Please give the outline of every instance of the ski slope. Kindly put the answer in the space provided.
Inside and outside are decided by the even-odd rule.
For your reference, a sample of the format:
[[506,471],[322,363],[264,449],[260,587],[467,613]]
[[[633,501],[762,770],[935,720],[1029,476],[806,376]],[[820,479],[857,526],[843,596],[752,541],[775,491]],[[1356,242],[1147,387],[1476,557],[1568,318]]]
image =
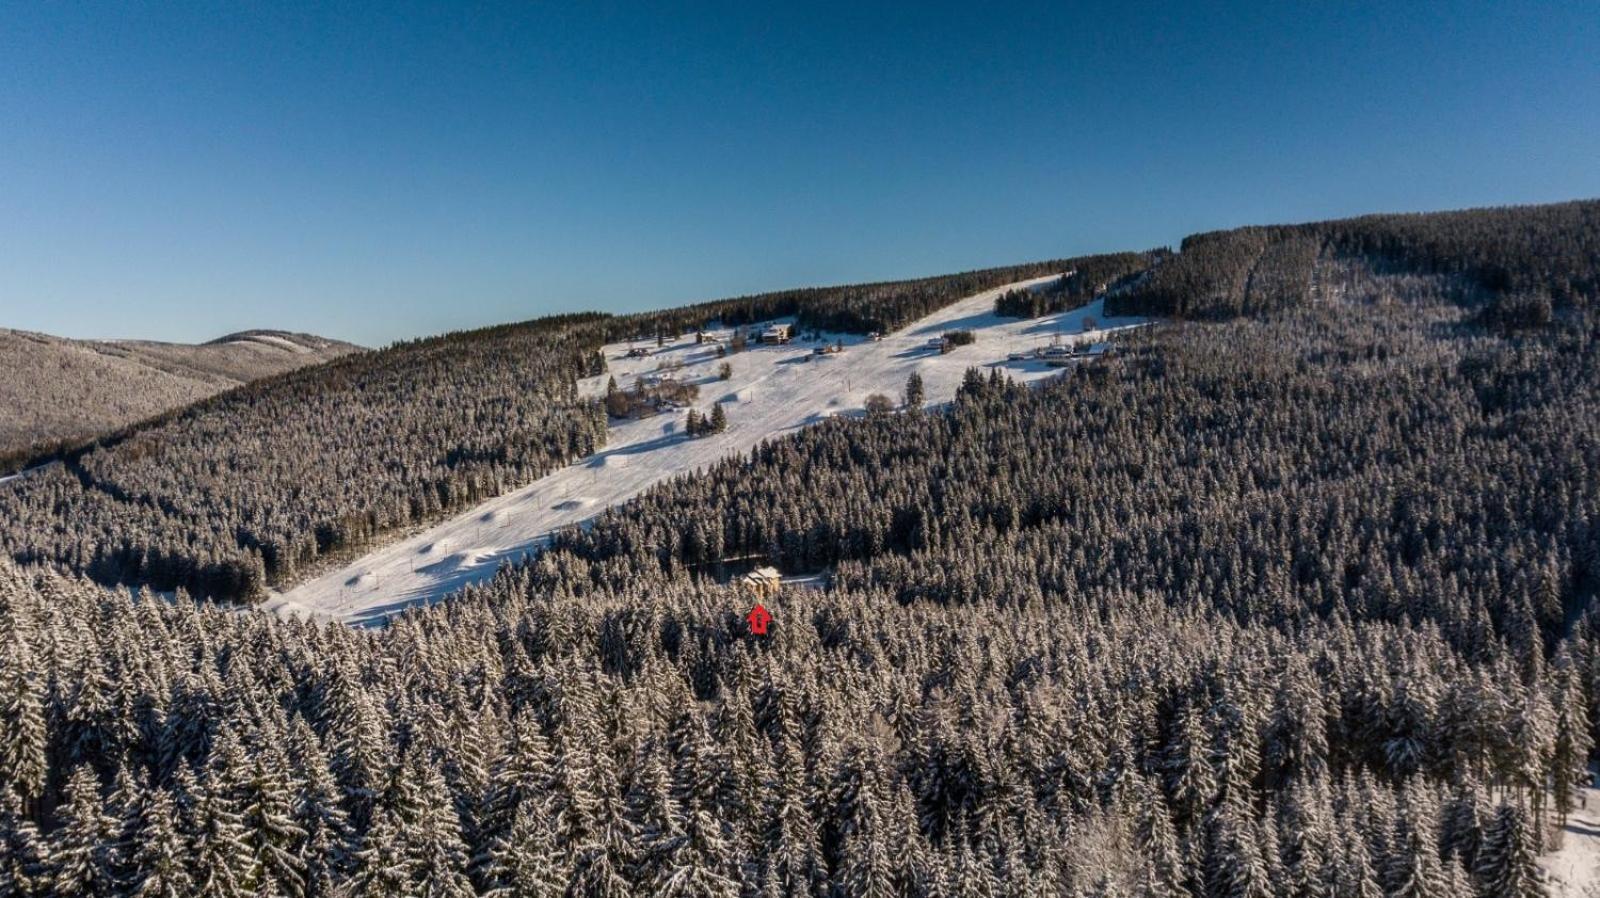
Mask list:
[[[1100,300],[1081,309],[1036,319],[1002,318],[993,314],[994,298],[1006,289],[1038,288],[1054,276],[1011,284],[963,299],[876,342],[858,335],[826,334],[827,342],[842,341],[846,349],[838,355],[813,356],[814,342],[756,347],[718,359],[716,344],[697,345],[692,333],[658,349],[653,341],[632,344],[651,350],[645,358],[626,358],[628,342],[605,347],[610,373],[579,382],[585,395],[602,396],[609,376],[625,387],[666,363],[681,362],[677,380],[699,385],[698,409],[707,413],[714,401],[722,401],[730,424],[724,433],[692,439],[683,434],[686,410],[629,421],[613,421],[604,450],[452,518],[268,598],[266,609],[357,624],[374,623],[408,606],[433,602],[462,586],[491,576],[501,564],[542,548],[554,530],[579,523],[665,479],[708,466],[723,457],[750,450],[765,439],[838,415],[861,414],[868,395],[881,392],[899,403],[909,374],[921,373],[928,405],[952,400],[968,367],[998,367],[1018,381],[1035,381],[1061,372],[1038,360],[1010,361],[1006,356],[1060,342],[1099,345],[1107,333],[1145,323],[1139,318],[1103,319]],[[926,344],[953,328],[973,330],[977,342],[942,355]],[[732,364],[733,376],[724,382],[716,374],[723,360]],[[1086,317],[1098,322],[1095,331],[1083,331]]]

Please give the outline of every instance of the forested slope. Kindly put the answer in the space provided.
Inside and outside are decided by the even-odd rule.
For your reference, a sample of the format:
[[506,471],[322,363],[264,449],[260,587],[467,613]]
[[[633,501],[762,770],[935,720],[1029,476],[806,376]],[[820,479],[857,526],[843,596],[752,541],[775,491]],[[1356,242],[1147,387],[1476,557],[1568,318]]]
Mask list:
[[1160,262],[1170,254],[1165,251],[1152,251],[1145,253],[1120,253],[1096,255],[1067,260],[1063,265],[1063,274],[1058,280],[1044,288],[1007,291],[997,298],[995,308],[997,315],[1030,318],[1083,307],[1108,290],[1125,288],[1152,265]]
[[1306,304],[1310,295],[1313,264],[1319,256],[1359,259],[1383,269],[1455,276],[1482,291],[1487,299],[1514,321],[1526,316],[1529,303],[1540,307],[1534,317],[1547,320],[1551,308],[1592,307],[1600,293],[1600,201],[1590,200],[1550,205],[1494,208],[1439,213],[1378,215],[1301,225],[1245,228],[1192,235],[1183,241],[1180,253],[1165,258],[1138,287],[1108,301],[1107,312],[1213,320]]
[[[1578,302],[1542,326],[1501,333],[1478,320],[1482,286],[1465,275],[1379,273],[1366,264],[1323,260],[1309,304],[1223,323],[1168,326],[1038,391],[975,372],[950,410],[835,422],[769,442],[750,459],[664,485],[533,561],[374,633],[126,596],[0,565],[0,626],[17,635],[0,656],[1,794],[0,888],[44,894],[909,896],[1066,895],[1215,898],[1436,895],[1448,898],[1530,898],[1543,893],[1533,863],[1592,750],[1600,660],[1594,634],[1600,451],[1600,319]],[[697,562],[756,550],[793,571],[835,565],[831,588],[780,593],[770,637],[751,637],[742,618],[750,596],[717,584]]]
[[728,327],[793,316],[801,327],[863,334],[892,331],[964,297],[1003,285],[1072,269],[1080,259],[1062,259],[910,280],[788,290],[719,300],[669,310],[615,318],[604,333],[607,340],[660,333],[678,334],[716,321]]
[[[1600,493],[1590,473],[1600,468],[1600,367],[1591,319],[1510,340],[1485,331],[1437,277],[1377,276],[1355,264],[1329,264],[1322,275],[1330,290],[1389,303],[1341,302],[1221,327],[1188,324],[1124,338],[1119,356],[1032,391],[974,371],[949,415],[901,416],[867,423],[827,422],[691,477],[675,481],[562,537],[560,544],[598,563],[596,580],[639,576],[756,552],[800,572],[841,564],[841,579],[894,587],[907,601],[1026,603],[1042,591],[1110,589],[1179,595],[1246,616],[1279,620],[1334,613],[1389,620],[1431,618],[1451,627],[1520,619],[1554,639],[1566,618],[1588,606],[1600,581]],[[1063,568],[1007,563],[1006,547],[1028,554],[1050,543],[1064,546]]]
[[69,453],[64,464],[0,485],[0,549],[18,561],[51,563],[107,583],[137,584],[223,599],[251,599],[265,586],[292,583],[323,558],[358,550],[402,528],[462,509],[520,486],[604,444],[606,420],[597,403],[578,399],[574,380],[604,366],[595,351],[605,340],[681,332],[719,320],[728,325],[793,315],[804,325],[851,331],[887,330],[983,289],[1073,266],[1069,259],[916,280],[784,291],[632,316],[593,314],[556,317],[415,341],[253,384],[119,435],[92,450]]
[[71,340],[37,333],[0,329],[0,438],[0,473],[8,472],[28,462],[248,382],[360,351],[355,345],[304,334],[269,331],[242,332],[197,345],[134,341]]
[[556,319],[402,344],[258,382],[191,406],[179,414],[0,487],[0,542],[17,559],[52,562],[108,582],[131,582],[219,597],[249,597],[266,581],[288,578],[323,553],[356,546],[400,525],[495,494],[589,451],[603,442],[604,417],[595,404],[577,397],[573,380],[595,362],[570,340],[572,331],[594,316]]

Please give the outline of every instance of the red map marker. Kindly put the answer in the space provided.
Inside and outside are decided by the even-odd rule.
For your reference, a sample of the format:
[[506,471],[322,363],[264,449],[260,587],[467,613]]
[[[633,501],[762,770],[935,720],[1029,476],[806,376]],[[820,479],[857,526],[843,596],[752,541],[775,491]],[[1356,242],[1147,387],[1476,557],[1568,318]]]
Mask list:
[[770,614],[759,602],[747,615],[751,634],[756,635],[766,635],[768,626],[772,618]]

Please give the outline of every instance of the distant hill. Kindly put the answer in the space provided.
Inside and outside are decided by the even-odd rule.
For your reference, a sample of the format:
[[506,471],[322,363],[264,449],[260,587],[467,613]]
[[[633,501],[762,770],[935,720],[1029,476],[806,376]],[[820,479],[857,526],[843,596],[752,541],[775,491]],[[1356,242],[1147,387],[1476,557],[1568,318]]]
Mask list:
[[0,443],[0,472],[31,455],[80,442],[260,378],[327,361],[362,349],[355,345],[305,334],[266,330],[239,332],[199,345],[141,341],[101,341],[77,340],[0,328]]

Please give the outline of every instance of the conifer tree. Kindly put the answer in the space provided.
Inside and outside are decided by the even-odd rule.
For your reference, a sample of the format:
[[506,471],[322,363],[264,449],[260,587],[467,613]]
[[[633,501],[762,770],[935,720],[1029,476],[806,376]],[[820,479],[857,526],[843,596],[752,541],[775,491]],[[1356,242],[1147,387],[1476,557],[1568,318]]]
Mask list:
[[904,394],[906,407],[913,410],[921,408],[925,398],[925,389],[922,376],[917,372],[913,372],[908,376]]
[[1401,820],[1397,825],[1385,878],[1388,883],[1386,891],[1391,898],[1446,898],[1450,895],[1449,883],[1441,866],[1432,840],[1426,840],[1409,821]]
[[1249,827],[1233,817],[1232,811],[1224,810],[1211,825],[1208,840],[1206,872],[1207,893],[1215,898],[1274,898],[1273,884],[1269,880],[1268,869],[1258,843],[1252,836]]
[[1504,898],[1544,898],[1547,893],[1537,866],[1533,832],[1524,811],[1516,804],[1502,804],[1497,809],[1485,829],[1482,847],[1477,857],[1476,874],[1484,894]]
[[1177,896],[1183,882],[1188,878],[1177,835],[1159,787],[1154,781],[1148,779],[1143,781],[1138,793],[1138,804],[1136,812],[1135,833],[1139,847],[1150,864],[1151,874],[1148,885],[1159,896]]
[[47,862],[46,845],[33,821],[21,816],[19,804],[13,798],[0,801],[0,894],[29,898],[47,895],[50,871]]
[[1344,838],[1340,862],[1329,870],[1334,874],[1334,881],[1329,884],[1329,894],[1349,898],[1383,898],[1383,891],[1378,882],[1365,841],[1361,835],[1347,832]]
[[421,764],[417,769],[420,775],[416,785],[420,798],[417,820],[405,837],[409,845],[410,867],[415,878],[415,894],[437,898],[472,898],[474,891],[467,875],[467,849],[461,840],[459,816],[447,793],[445,781],[434,764]]
[[414,861],[409,855],[403,825],[395,811],[386,807],[377,810],[371,824],[355,854],[355,866],[349,889],[350,894],[359,898],[407,898],[414,893]]
[[93,771],[81,765],[73,771],[65,791],[67,800],[59,810],[61,825],[52,835],[49,850],[49,892],[61,898],[79,898],[83,896],[115,896],[120,887],[116,874],[120,862],[116,855],[118,821],[106,812],[99,782]]
[[552,832],[548,823],[535,809],[532,801],[517,806],[511,829],[490,847],[491,862],[488,866],[491,885],[483,894],[497,898],[559,898],[566,888],[567,875],[561,864]]
[[132,866],[134,873],[131,894],[137,898],[182,898],[194,894],[195,883],[191,873],[189,851],[179,831],[175,804],[171,792],[159,785],[146,791],[141,811]]
[[232,770],[232,751],[231,732],[225,730],[215,746],[203,779],[197,784],[193,815],[198,827],[192,838],[196,887],[203,894],[231,898],[250,894],[259,880],[259,871],[249,845],[238,802],[239,788]]
[[278,893],[293,898],[304,895],[306,867],[301,857],[307,833],[294,818],[294,800],[276,752],[258,751],[253,756],[249,773],[241,789],[240,802],[242,810],[240,822],[245,846],[251,856],[251,868]]
[[[47,772],[46,749],[47,735],[43,704],[43,690],[24,634],[12,630],[0,648],[0,786],[8,787],[25,805],[42,796]],[[5,616],[0,615],[0,624],[5,623]]]
[[290,755],[296,768],[301,771],[301,778],[295,789],[292,812],[294,825],[304,834],[300,841],[299,863],[304,871],[305,894],[309,896],[333,896],[350,868],[354,847],[354,834],[340,800],[340,794],[316,735],[302,718],[297,717],[292,726]]

